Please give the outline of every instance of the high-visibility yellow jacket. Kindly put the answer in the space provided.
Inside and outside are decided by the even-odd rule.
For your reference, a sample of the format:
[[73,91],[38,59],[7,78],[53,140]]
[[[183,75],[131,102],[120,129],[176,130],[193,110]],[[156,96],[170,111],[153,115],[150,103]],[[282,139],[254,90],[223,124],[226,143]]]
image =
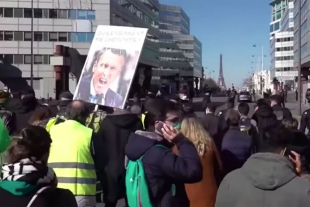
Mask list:
[[50,133],[52,141],[48,163],[48,165],[54,169],[58,180],[58,187],[60,188],[69,189],[75,196],[92,196],[96,194],[96,176],[94,164],[91,154],[90,149],[92,133],[91,129],[73,120],[69,120],[50,127]]
[[141,119],[143,127],[144,130],[145,128],[145,120],[147,112],[143,113],[142,112]]

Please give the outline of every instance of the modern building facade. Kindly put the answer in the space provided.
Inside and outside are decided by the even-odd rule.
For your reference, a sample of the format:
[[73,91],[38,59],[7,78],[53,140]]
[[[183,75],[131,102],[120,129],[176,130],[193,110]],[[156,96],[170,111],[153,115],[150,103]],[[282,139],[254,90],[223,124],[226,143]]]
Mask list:
[[[309,34],[310,23],[309,18],[310,20],[310,11],[309,13],[310,5],[310,1],[308,0],[295,0],[294,3],[294,57],[294,66],[296,70],[298,69],[299,65],[299,57],[300,59],[299,50],[299,41],[301,41],[301,46],[300,50],[301,54],[301,69],[302,81],[305,80],[309,80],[310,70],[309,72],[310,64],[310,32]],[[299,26],[298,22],[300,17],[301,14],[301,18],[300,27],[297,26]],[[299,36],[299,28],[301,32],[301,39]],[[300,8],[301,12],[298,12]]]
[[[136,79],[141,84],[149,85],[151,80],[152,72],[152,67],[159,67],[159,60],[158,56],[159,48],[159,4],[158,0],[103,0],[99,1],[79,0],[62,1],[50,0],[42,1],[38,0],[18,0],[14,1],[6,0],[2,0],[0,7],[0,40],[1,44],[0,51],[0,81],[9,87],[12,91],[25,89],[25,85],[29,84],[31,64],[31,21],[33,17],[33,49],[34,56],[33,75],[33,87],[37,97],[55,97],[55,77],[54,66],[56,63],[51,62],[51,58],[54,54],[56,45],[61,45],[69,47],[69,61],[66,63],[70,69],[69,89],[74,92],[77,81],[84,63],[96,29],[98,25],[111,25],[140,27],[149,28],[148,33],[140,60]],[[31,1],[33,1],[34,10],[34,14],[32,17]]]
[[160,4],[160,22],[159,26],[160,34],[160,50],[159,54],[160,62],[160,67],[153,70],[153,82],[159,84],[165,84],[170,86],[173,91],[182,88],[190,86],[190,87],[194,86],[194,82],[197,82],[198,78],[202,78],[202,46],[200,41],[194,36],[190,34],[190,19],[183,10],[181,7]]
[[271,15],[270,30],[270,34],[272,38],[272,35],[280,31],[280,22],[283,16],[288,5],[288,2],[293,0],[273,0],[270,4],[271,8],[272,7]]
[[286,5],[287,5],[285,10],[281,18],[280,23],[280,30],[277,32],[272,34],[272,37],[270,41],[270,56],[271,66],[270,70],[271,74],[271,80],[275,77],[281,82],[289,86],[294,87],[294,80],[297,75],[297,71],[294,67],[294,52],[293,48],[294,42],[293,40],[294,36],[294,1],[288,1]]

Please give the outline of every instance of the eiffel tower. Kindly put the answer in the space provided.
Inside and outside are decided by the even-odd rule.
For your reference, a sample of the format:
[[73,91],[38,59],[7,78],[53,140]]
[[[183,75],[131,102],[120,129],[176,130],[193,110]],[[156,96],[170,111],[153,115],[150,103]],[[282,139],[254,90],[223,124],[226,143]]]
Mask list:
[[223,70],[222,59],[222,54],[220,54],[220,68],[219,72],[218,83],[217,83],[220,88],[226,90],[226,86],[223,74]]

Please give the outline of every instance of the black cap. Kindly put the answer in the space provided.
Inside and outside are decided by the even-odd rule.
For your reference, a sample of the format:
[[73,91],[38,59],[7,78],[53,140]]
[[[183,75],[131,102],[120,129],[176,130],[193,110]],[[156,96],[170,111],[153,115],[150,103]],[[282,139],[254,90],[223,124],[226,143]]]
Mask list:
[[73,94],[69,91],[64,91],[66,92],[62,92],[59,97],[59,105],[62,106],[67,106],[71,101],[72,103],[73,98]]

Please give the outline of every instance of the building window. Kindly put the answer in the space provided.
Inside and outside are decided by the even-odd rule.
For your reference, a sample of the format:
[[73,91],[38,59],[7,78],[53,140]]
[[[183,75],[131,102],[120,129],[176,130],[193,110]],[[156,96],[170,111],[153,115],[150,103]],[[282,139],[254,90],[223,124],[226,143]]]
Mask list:
[[23,32],[14,32],[14,41],[23,41]]
[[13,39],[13,32],[11,31],[4,31],[4,40],[7,41],[12,41]]
[[43,17],[43,13],[42,9],[34,9],[34,18],[42,18]]
[[53,42],[57,42],[58,40],[58,36],[56,32],[53,32],[49,33],[49,41]]
[[60,32],[59,34],[59,38],[58,41],[61,42],[67,42],[68,40],[68,33],[64,32]]
[[14,8],[14,17],[18,18],[22,18],[23,16],[23,9],[19,8]]
[[77,15],[77,11],[75,10],[69,10],[69,19],[76,19]]
[[95,20],[95,11],[87,11],[87,19],[90,20]]
[[47,32],[43,32],[43,41],[49,41],[49,33]]
[[4,11],[3,13],[4,8],[0,8],[0,17],[3,17],[4,15]]
[[43,59],[42,55],[34,55],[34,64],[43,64]]
[[34,32],[34,41],[43,41],[43,33],[41,32]]
[[47,9],[42,9],[42,18],[49,18],[49,10]]
[[43,55],[43,64],[50,64],[50,56],[48,55]]
[[68,17],[68,11],[66,10],[58,10],[58,15],[56,16],[60,19],[67,19]]
[[77,33],[77,42],[86,42],[87,39],[86,34],[87,33]]
[[32,16],[32,10],[29,8],[25,8],[24,11],[24,17],[27,18],[31,18]]
[[78,10],[77,15],[77,19],[87,19],[87,11],[83,10]]
[[13,8],[4,8],[4,17],[13,17]]
[[94,37],[94,33],[87,33],[87,42],[91,42],[90,43],[92,42]]
[[23,64],[24,63],[23,59],[23,55],[17,54],[19,55],[15,54],[17,55],[14,55],[14,62],[12,63],[17,64]]
[[4,39],[4,32],[2,31],[0,31],[0,41],[3,41]]
[[24,41],[31,41],[32,37],[32,36],[31,32],[24,32]]
[[57,17],[57,10],[55,9],[49,9],[49,18],[54,19],[58,18]]
[[69,37],[69,41],[72,42],[76,42],[77,38],[77,37],[76,33],[70,33]]
[[280,27],[280,22],[276,22],[278,23],[275,23],[274,30],[275,31],[279,30],[280,29],[279,25]]
[[24,55],[24,64],[31,64],[31,55]]

